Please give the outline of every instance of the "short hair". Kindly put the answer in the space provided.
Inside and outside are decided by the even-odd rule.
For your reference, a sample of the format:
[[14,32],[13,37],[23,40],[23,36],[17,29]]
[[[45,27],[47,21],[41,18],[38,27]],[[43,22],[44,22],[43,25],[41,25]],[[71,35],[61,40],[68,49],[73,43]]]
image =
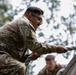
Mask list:
[[55,60],[55,56],[53,55],[47,55],[45,58],[46,61],[51,60]]
[[30,6],[30,8],[29,6],[24,14],[29,13],[29,12],[37,14],[37,13],[43,15],[44,14],[43,10],[39,8],[34,6]]

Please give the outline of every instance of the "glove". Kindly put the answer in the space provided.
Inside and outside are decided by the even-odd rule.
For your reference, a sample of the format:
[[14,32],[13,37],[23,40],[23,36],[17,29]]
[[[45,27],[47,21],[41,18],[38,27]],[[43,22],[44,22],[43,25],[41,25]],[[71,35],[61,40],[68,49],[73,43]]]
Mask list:
[[59,53],[63,53],[67,52],[67,48],[66,48],[62,46],[57,46],[56,48],[56,52]]

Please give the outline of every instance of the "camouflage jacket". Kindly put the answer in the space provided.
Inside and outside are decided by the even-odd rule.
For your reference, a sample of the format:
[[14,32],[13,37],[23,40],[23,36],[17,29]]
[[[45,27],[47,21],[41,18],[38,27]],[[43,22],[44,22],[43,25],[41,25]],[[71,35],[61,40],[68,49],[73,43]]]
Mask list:
[[46,66],[37,74],[39,75],[56,75],[59,70],[64,67],[66,66],[58,64],[57,65],[54,71],[52,72],[48,70],[47,70]]
[[38,42],[36,38],[36,33],[35,29],[30,21],[24,16],[23,16],[19,18],[18,19],[11,22],[2,26],[1,28],[0,26],[0,51],[3,51],[8,53],[13,57],[18,60],[21,58],[23,53],[26,48],[26,47],[31,50],[31,51],[36,52],[41,55],[41,54],[52,53],[50,52],[55,52],[55,46],[53,45],[49,45],[42,43]]

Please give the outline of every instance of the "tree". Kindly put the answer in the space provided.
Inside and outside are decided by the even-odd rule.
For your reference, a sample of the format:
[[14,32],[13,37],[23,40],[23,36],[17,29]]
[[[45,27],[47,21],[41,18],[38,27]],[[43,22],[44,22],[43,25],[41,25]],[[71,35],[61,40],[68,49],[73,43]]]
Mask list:
[[6,23],[12,21],[13,18],[14,20],[14,16],[15,16],[20,12],[23,10],[19,9],[18,10],[18,6],[17,8],[16,6],[14,10],[13,7],[11,3],[11,0],[0,0],[0,26],[1,26]]
[[[47,37],[46,38],[47,34],[46,36],[45,32],[49,32],[45,29],[45,31],[43,28],[39,27],[37,31],[37,36],[39,40],[41,38],[44,39],[43,42],[56,44],[57,45],[64,45],[62,46],[75,45],[76,43],[76,42],[75,38],[74,38],[76,34],[75,35],[76,25],[75,27],[76,23],[75,21],[76,19],[75,20],[76,12],[76,5],[73,0],[71,0],[70,4],[71,3],[72,3],[72,7],[73,11],[72,9],[73,12],[68,14],[68,16],[66,17],[63,15],[58,14],[61,10],[61,4],[62,0],[41,0],[43,1],[39,0],[28,0],[30,1],[26,0],[23,0],[22,4],[23,3],[27,5],[27,7],[32,5],[37,4],[35,5],[40,7],[40,2],[41,4],[42,7],[42,3],[41,2],[44,2],[46,4],[48,11],[49,9],[50,15],[49,12],[46,16],[45,14],[44,16],[44,20],[45,18],[46,25],[45,25],[47,29],[49,29],[51,35]],[[68,59],[68,58],[71,53],[72,52],[68,52],[62,55],[64,56],[64,57]],[[66,6],[67,7],[68,2],[66,5],[63,6]],[[39,5],[37,5],[38,2]],[[48,18],[48,14],[49,14],[49,16]],[[75,50],[74,53],[75,55]],[[58,20],[59,18],[59,22]],[[46,10],[45,11],[46,13]],[[65,12],[64,13],[65,15]]]
[[11,15],[10,16],[10,12],[9,14],[11,7],[12,9],[11,5],[10,5],[8,0],[0,0],[0,26],[9,21],[14,17]]
[[[29,5],[30,6],[32,5],[39,6],[41,8],[43,6],[43,9],[46,14],[44,14],[44,19],[43,17],[44,21],[44,25],[42,25],[46,28],[48,29],[43,29],[43,27],[39,27],[37,31],[37,35],[38,39],[43,39],[43,42],[56,44],[57,45],[61,45],[65,46],[70,45],[75,45],[76,43],[76,38],[75,40],[76,32],[75,34],[76,26],[76,21],[75,23],[76,17],[76,4],[74,2],[76,1],[72,0],[71,0],[64,5],[64,6],[68,7],[68,3],[70,2],[71,4],[72,12],[69,12],[68,16],[67,17],[62,14],[59,14],[62,9],[61,10],[61,5],[62,1],[66,1],[64,0],[22,0],[20,4],[21,4],[20,6],[19,8],[18,4],[13,10],[13,6],[9,4],[9,6],[7,3],[3,5],[2,3],[0,6],[0,14],[1,18],[0,19],[1,23],[0,25],[2,25],[4,23],[9,21],[13,19],[13,16],[17,15],[18,13],[24,10],[25,10],[25,9],[21,7],[22,6],[24,5],[26,9]],[[68,58],[71,53],[72,52],[68,52],[62,55],[67,58],[68,60]],[[42,4],[43,2],[45,6],[46,4],[46,9],[44,9],[44,6]],[[3,3],[5,0],[2,0]],[[50,35],[46,34],[49,33],[50,33]],[[64,14],[65,14],[65,13],[63,10]],[[31,64],[30,67],[32,67]],[[3,6],[6,5],[5,7]],[[65,0],[67,1],[69,0]],[[34,72],[30,72],[32,73]],[[31,75],[33,74],[29,74]],[[49,12],[46,12],[47,11]],[[75,54],[75,51],[74,52]]]

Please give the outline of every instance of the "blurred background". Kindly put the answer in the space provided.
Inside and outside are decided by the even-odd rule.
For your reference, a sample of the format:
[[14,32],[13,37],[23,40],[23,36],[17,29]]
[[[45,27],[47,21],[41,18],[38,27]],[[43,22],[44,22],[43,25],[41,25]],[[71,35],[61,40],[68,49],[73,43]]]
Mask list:
[[[4,25],[4,24],[16,19],[22,16],[25,11],[28,8],[26,7],[32,6],[36,6],[41,8],[44,12],[43,23],[37,30],[37,35],[36,33],[38,41],[43,42],[50,44],[60,45],[67,46],[71,46],[71,45],[75,46],[76,44],[76,0],[0,0],[0,26]],[[31,61],[28,68],[28,75],[36,75],[45,65],[45,56],[48,54],[44,54],[46,55],[43,55],[36,60],[35,61]],[[55,53],[50,53],[54,55],[55,55],[56,59],[55,60],[59,63],[64,64],[68,64],[69,62],[76,53],[75,50],[71,50],[73,51],[69,51],[66,53],[59,54]],[[27,53],[31,53],[31,52],[29,49]]]

